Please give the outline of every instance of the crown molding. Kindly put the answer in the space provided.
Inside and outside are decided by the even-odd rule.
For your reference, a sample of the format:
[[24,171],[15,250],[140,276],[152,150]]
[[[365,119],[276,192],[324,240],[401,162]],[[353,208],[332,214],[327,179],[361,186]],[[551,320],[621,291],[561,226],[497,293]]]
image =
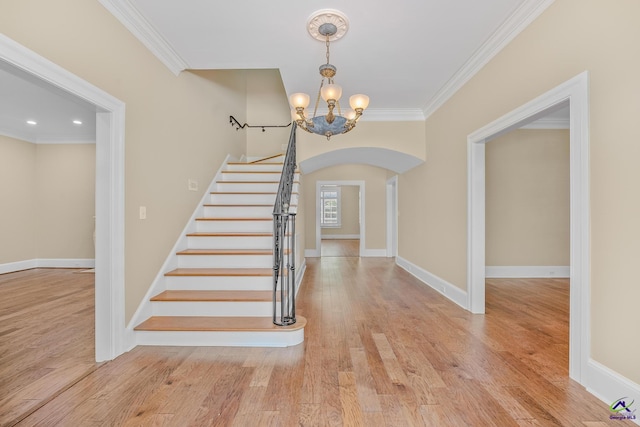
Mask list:
[[102,5],[149,50],[166,66],[176,75],[185,69],[190,68],[186,62],[160,34],[142,15],[128,0],[98,0]]
[[532,22],[550,6],[556,0],[527,0],[511,14],[511,15],[465,63],[423,108],[424,117],[427,118],[437,110],[492,59],[496,55]]

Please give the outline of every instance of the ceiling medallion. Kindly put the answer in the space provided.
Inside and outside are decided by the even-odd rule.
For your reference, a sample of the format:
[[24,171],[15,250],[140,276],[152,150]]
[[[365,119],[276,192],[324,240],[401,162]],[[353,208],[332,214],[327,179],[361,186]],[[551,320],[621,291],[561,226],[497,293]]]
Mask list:
[[346,16],[340,11],[332,9],[325,9],[314,12],[307,21],[307,29],[309,33],[314,39],[324,42],[326,41],[326,35],[321,33],[320,28],[323,24],[331,24],[336,27],[335,33],[331,35],[329,41],[332,42],[338,40],[344,36],[348,30],[349,26],[349,22]]

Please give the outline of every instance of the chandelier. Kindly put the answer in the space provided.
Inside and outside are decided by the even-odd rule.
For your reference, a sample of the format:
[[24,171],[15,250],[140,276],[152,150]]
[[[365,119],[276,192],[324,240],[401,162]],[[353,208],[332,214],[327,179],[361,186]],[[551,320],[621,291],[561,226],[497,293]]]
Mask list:
[[[369,103],[369,97],[362,94],[353,95],[349,99],[349,103],[352,109],[343,116],[341,110],[339,101],[342,94],[342,88],[333,81],[337,70],[335,66],[330,63],[330,41],[339,39],[345,34],[348,28],[348,22],[345,15],[335,10],[321,10],[312,15],[308,23],[308,30],[312,37],[320,41],[324,41],[326,46],[326,63],[319,66],[319,72],[322,77],[312,117],[309,118],[307,108],[310,102],[310,96],[305,93],[294,93],[289,98],[292,108],[292,119],[303,129],[308,132],[326,136],[328,141],[332,135],[346,133],[353,129]],[[317,116],[320,97],[327,103],[328,114]]]

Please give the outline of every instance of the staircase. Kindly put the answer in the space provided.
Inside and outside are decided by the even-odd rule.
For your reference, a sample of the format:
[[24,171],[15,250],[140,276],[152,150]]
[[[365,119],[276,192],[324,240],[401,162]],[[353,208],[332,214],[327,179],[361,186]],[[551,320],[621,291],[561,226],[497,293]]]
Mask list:
[[[303,316],[297,316],[297,322],[289,326],[277,326],[273,324],[273,223],[272,212],[282,168],[282,155],[250,163],[227,163],[221,168],[209,193],[186,229],[181,246],[165,264],[168,268],[152,287],[150,298],[136,314],[148,317],[134,328],[135,345],[238,346],[281,347],[295,345],[303,341],[306,321]],[[297,182],[292,197],[292,209],[297,209]]]

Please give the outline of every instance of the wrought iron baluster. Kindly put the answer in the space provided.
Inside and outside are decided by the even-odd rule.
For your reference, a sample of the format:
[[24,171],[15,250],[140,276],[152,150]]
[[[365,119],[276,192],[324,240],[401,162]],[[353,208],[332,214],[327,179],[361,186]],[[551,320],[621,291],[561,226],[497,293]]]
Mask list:
[[[273,323],[280,326],[290,325],[296,323],[295,310],[295,213],[289,212],[291,196],[296,167],[296,141],[295,132],[298,124],[293,123],[273,212],[274,235],[273,256]],[[277,310],[278,288],[279,286],[280,311]]]

